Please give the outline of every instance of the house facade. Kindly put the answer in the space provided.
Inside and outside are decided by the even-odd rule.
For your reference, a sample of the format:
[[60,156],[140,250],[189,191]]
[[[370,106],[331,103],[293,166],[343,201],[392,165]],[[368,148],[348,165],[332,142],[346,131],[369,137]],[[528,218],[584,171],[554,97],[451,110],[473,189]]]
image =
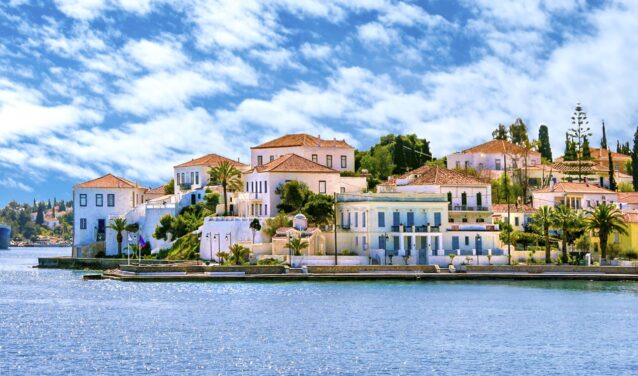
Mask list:
[[199,190],[203,189],[209,184],[210,178],[209,169],[219,166],[223,162],[229,163],[242,172],[249,170],[250,166],[243,164],[237,160],[233,160],[216,154],[209,154],[174,166],[174,174],[175,194],[181,195],[192,190]]
[[[530,205],[516,204],[509,204],[509,222],[512,227],[513,231],[525,231],[526,226],[531,223],[532,217],[537,210]],[[508,213],[508,204],[496,204],[492,206],[493,215],[492,213],[492,223],[504,222],[507,223]]]
[[354,172],[354,147],[350,146],[345,140],[326,140],[306,134],[289,134],[251,148],[251,166],[258,167],[270,163],[285,155],[294,154],[331,169],[341,172],[347,171]]
[[485,143],[447,156],[447,165],[448,169],[474,169],[491,178],[498,178],[507,166],[508,171],[528,166],[536,166],[541,164],[541,156],[539,152],[533,151],[503,140],[493,140]]
[[277,206],[281,201],[280,195],[276,193],[277,188],[289,181],[298,181],[304,183],[314,193],[333,195],[334,193],[361,192],[368,186],[365,177],[341,177],[339,171],[327,167],[295,154],[286,154],[262,166],[256,166],[244,174],[245,193],[248,193],[247,202],[239,203],[239,207],[248,206],[248,216],[271,217],[278,213]]
[[586,183],[562,182],[555,183],[552,181],[549,186],[532,192],[532,198],[533,208],[538,209],[547,205],[554,207],[564,205],[577,210],[585,210],[592,208],[601,203],[618,203],[618,193],[598,186]]
[[[73,189],[74,221],[73,257],[84,257],[87,247],[97,242],[105,242],[107,237],[107,227],[111,218],[123,216],[132,209],[143,202],[144,194],[147,189],[133,182],[111,174],[107,174],[99,178],[75,185]],[[109,248],[105,254],[112,255],[117,252],[117,248]]]

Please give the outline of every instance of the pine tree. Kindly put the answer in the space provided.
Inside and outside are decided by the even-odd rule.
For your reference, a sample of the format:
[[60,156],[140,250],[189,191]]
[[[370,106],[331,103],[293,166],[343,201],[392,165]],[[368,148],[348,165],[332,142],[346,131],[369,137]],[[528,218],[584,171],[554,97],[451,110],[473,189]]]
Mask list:
[[631,146],[630,148],[630,143],[627,141],[623,146],[622,154],[629,155],[633,154],[632,153]]
[[61,200],[59,206],[59,211],[62,212],[66,211],[66,205],[64,200]]
[[517,118],[514,123],[509,126],[509,133],[511,142],[518,145],[521,145],[529,141],[527,133],[527,125],[523,122],[521,118]]
[[584,160],[591,160],[591,151],[590,149],[588,137],[585,136],[583,141],[582,148],[582,154],[581,159]]
[[47,205],[47,209],[51,209],[52,208],[52,204],[50,199],[49,197]]
[[34,197],[33,201],[32,212],[35,212],[37,209],[37,205],[36,200]]
[[634,141],[633,152],[631,153],[632,169],[632,182],[634,187],[634,191],[638,191],[638,127],[634,135]]
[[570,138],[568,133],[566,133],[565,145],[564,158],[563,156],[564,161],[571,161],[575,160],[574,155],[572,155],[573,144]]
[[549,140],[548,127],[545,125],[541,125],[539,129],[539,143],[540,141],[539,151],[542,157],[548,161],[552,162],[552,156],[551,145]]
[[611,151],[608,151],[609,172],[609,189],[616,192],[617,186],[615,179],[615,174],[612,156]]
[[43,225],[44,221],[44,205],[39,205],[37,211],[37,213],[35,221],[38,225]]
[[602,126],[602,138],[600,147],[603,149],[607,149],[608,148],[606,135],[605,124],[603,119]]
[[508,139],[508,135],[506,127],[502,124],[499,124],[497,129],[496,130],[492,132],[492,135],[495,140],[506,140]]

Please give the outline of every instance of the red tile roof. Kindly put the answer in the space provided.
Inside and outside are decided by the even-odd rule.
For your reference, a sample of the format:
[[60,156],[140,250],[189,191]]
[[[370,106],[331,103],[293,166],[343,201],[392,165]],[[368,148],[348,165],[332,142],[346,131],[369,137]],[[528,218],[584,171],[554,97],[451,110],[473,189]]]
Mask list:
[[[525,154],[526,149],[520,146],[507,141],[501,140],[492,140],[482,144],[462,151],[462,153],[477,153],[494,154],[498,153],[517,154]],[[539,155],[540,153],[533,151],[529,151],[528,155]]]
[[325,147],[348,148],[352,149],[354,148],[343,140],[326,140],[306,134],[289,134],[250,148],[253,149],[273,148],[286,147],[304,146],[319,147]]
[[181,164],[174,166],[175,167],[189,167],[198,166],[215,167],[225,161],[236,167],[245,167],[248,166],[235,160],[230,159],[216,154],[209,154],[204,156],[203,156]]
[[638,223],[638,212],[628,212],[623,215],[623,217],[625,222],[630,223]]
[[164,185],[158,187],[150,189],[145,192],[145,194],[160,194],[164,195],[165,193],[164,189]]
[[616,192],[594,185],[586,183],[566,182],[559,182],[554,185],[554,190],[552,191],[550,186],[545,187],[541,189],[535,191],[534,193],[549,193],[553,192],[576,193],[598,193],[615,194]]
[[[489,183],[471,175],[455,170],[451,170],[437,166],[425,165],[408,172],[400,176],[399,179],[414,179],[406,185],[480,185],[482,186],[489,185]],[[396,178],[388,181],[385,185],[396,185]]]
[[[510,204],[510,213],[534,213],[538,210],[528,205],[522,205]],[[506,213],[508,204],[492,204],[492,211],[495,213]]]
[[264,165],[254,167],[252,171],[256,170],[258,172],[290,172],[323,173],[339,173],[338,171],[319,164],[295,154],[286,154]]
[[126,179],[116,176],[112,174],[108,174],[101,177],[82,183],[75,185],[74,188],[145,188],[135,183],[130,181]]
[[618,194],[619,202],[623,203],[632,204],[638,204],[638,192],[619,192]]

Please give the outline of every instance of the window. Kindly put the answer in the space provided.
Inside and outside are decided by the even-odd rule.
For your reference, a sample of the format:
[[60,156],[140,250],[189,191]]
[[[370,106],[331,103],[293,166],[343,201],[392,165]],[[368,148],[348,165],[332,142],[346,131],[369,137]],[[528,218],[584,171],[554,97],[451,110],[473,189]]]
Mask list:
[[355,246],[358,247],[358,236],[355,236]]
[[455,169],[459,169],[461,168],[461,164],[460,161],[456,161],[455,167],[457,168]]
[[452,239],[452,249],[455,250],[456,250],[460,248],[459,243],[459,237],[457,236],[453,236]]
[[362,236],[362,249],[365,250],[367,249],[367,241],[366,236]]
[[80,206],[82,207],[86,207],[87,205],[87,194],[80,194]]
[[257,165],[260,166],[263,164],[263,156],[257,156]]
[[95,199],[95,205],[98,207],[102,207],[103,205],[103,194],[96,194]]
[[408,212],[407,215],[407,227],[411,227],[410,228],[414,225],[414,212]]
[[85,218],[81,218],[80,221],[80,229],[85,230],[87,229],[87,219]]
[[440,226],[441,224],[441,214],[440,212],[436,212],[435,214],[434,212],[434,218],[435,226]]
[[107,206],[112,207],[116,206],[115,205],[115,195],[113,194],[107,194]]
[[478,170],[481,171],[484,169],[484,165],[483,163],[479,163],[479,167]]
[[495,169],[497,170],[501,170],[501,161],[500,159],[496,159],[495,162]]
[[194,172],[191,172],[190,175],[190,184],[194,184],[195,179],[194,178]]
[[249,192],[249,182],[246,182],[246,190],[245,188],[246,192]]
[[364,227],[365,229],[366,225],[366,214],[364,213],[362,213],[362,227]]
[[354,215],[354,227],[358,227],[358,221],[359,215],[358,217],[358,212],[355,212]]
[[254,182],[251,182],[251,192],[254,192]]
[[463,192],[461,196],[461,202],[462,206],[466,206],[467,204],[467,193],[465,192]]
[[264,181],[264,193],[267,193],[267,181]]
[[384,235],[380,235],[379,237],[378,235],[378,245],[379,249],[386,249],[386,240]]
[[259,193],[262,193],[262,183],[260,180],[259,185]]
[[186,174],[182,173],[181,174],[181,184],[184,184],[185,182],[185,177],[184,175]]
[[344,187],[340,187],[340,193],[345,193],[346,192],[346,188]]
[[393,212],[393,226],[399,226],[400,224],[400,212]]
[[326,166],[330,168],[332,168],[332,155],[327,155],[326,158]]
[[343,155],[341,157],[341,168],[347,168],[347,156]]
[[449,192],[447,194],[447,199],[449,204],[452,204],[452,194],[453,193]]
[[469,240],[469,236],[465,236],[464,242],[466,246],[468,246],[470,242]]
[[478,207],[482,207],[482,195],[480,192],[476,194],[476,204]]
[[312,162],[317,163],[318,163],[318,155],[316,154],[312,154],[311,158],[312,160]]
[[199,183],[199,172],[195,172],[195,184],[198,185]]
[[269,161],[270,159],[270,162],[274,161],[274,157],[275,156],[271,155]]
[[268,216],[268,205],[266,204],[264,204],[264,216]]
[[178,172],[176,175],[176,181],[179,186],[180,183],[180,175]]
[[385,213],[383,212],[378,212],[378,227],[382,228],[385,227]]
[[468,169],[469,167],[469,161],[465,161],[464,164],[465,169]]
[[322,194],[326,194],[326,181],[319,181],[319,193]]

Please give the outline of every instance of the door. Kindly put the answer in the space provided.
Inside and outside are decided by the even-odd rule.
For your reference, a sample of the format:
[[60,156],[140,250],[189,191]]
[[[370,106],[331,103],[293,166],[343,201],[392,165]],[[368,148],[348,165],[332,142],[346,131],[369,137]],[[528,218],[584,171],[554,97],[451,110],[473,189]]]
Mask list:
[[105,229],[106,231],[105,219],[98,219],[97,234],[97,239],[95,240],[100,241],[105,240]]
[[400,213],[398,212],[394,212],[393,215],[393,226],[399,226],[400,224]]
[[386,240],[384,235],[380,235],[378,238],[379,249],[381,249],[385,250],[386,248]]
[[482,255],[482,238],[480,235],[475,238],[475,247],[477,254],[478,255]]
[[455,250],[460,249],[460,245],[459,238],[458,236],[453,236],[452,239],[452,249]]
[[418,259],[417,263],[421,265],[423,265],[427,264],[427,256],[426,258],[427,250],[425,249],[420,249],[418,252]]
[[195,205],[196,203],[196,198],[195,194],[191,194],[191,205]]
[[435,214],[434,212],[434,226],[438,227],[439,226],[441,225],[441,214],[440,212],[436,212]]

